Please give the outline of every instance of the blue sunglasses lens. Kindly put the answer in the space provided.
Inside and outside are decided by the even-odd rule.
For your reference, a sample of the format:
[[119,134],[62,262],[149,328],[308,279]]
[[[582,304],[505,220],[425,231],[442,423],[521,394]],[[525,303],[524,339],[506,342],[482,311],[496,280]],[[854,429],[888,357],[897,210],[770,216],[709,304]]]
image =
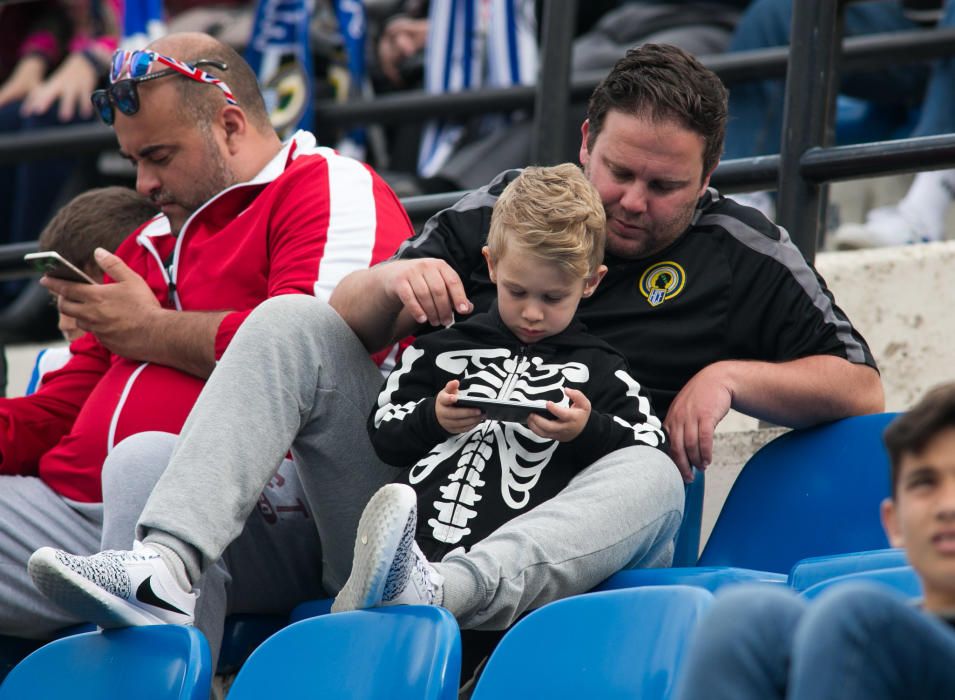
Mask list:
[[107,125],[112,125],[114,118],[113,108],[106,90],[95,90],[91,96],[91,100],[98,114],[103,122]]
[[129,71],[131,79],[141,77],[147,74],[152,61],[152,57],[149,53],[141,51],[137,51],[132,54],[130,61]]
[[116,106],[124,115],[130,116],[136,113],[139,109],[138,96],[136,91],[135,82],[132,80],[125,80],[115,83],[111,88],[112,96]]
[[112,59],[110,78],[110,82],[113,82],[118,79],[122,71],[124,62],[125,52],[121,50],[114,52]]

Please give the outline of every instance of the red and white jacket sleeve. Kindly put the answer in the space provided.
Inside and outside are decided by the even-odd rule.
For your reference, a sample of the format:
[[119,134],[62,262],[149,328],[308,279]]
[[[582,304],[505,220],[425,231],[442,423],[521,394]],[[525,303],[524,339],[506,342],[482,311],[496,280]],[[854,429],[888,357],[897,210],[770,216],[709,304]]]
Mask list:
[[98,343],[92,334],[86,334],[71,345],[72,358],[63,368],[45,375],[43,383],[37,392],[27,397],[0,399],[0,474],[35,475],[39,458],[69,432],[83,404],[110,365],[110,353]]
[[[299,154],[277,183],[274,194],[276,200],[270,214],[268,247],[269,263],[268,298],[284,294],[312,294],[326,301],[340,280],[353,271],[371,266],[390,257],[413,230],[407,215],[393,191],[371,168],[353,159],[342,156],[327,148],[316,148]],[[220,324],[215,342],[216,358],[220,357],[251,308],[230,313]]]

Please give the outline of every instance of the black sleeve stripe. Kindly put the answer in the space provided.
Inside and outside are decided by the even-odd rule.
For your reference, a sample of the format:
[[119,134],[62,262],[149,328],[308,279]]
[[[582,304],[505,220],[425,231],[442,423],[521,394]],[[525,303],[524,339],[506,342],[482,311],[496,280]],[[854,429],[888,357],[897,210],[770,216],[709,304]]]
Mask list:
[[836,335],[846,348],[846,356],[849,361],[859,364],[866,364],[865,348],[853,335],[851,325],[846,317],[837,313],[830,299],[822,290],[814,273],[797,247],[793,244],[787,231],[779,226],[780,240],[775,241],[737,219],[723,214],[708,214],[700,218],[699,225],[708,225],[720,227],[726,231],[736,240],[750,249],[774,260],[786,268],[823,316],[823,321],[835,327]]

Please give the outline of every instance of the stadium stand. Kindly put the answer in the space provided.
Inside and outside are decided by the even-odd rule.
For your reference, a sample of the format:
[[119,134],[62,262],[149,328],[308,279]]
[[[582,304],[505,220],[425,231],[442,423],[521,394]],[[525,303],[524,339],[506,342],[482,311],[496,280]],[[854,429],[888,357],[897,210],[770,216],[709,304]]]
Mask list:
[[[817,87],[833,82],[839,43],[837,15],[842,4],[819,0],[797,4],[793,36],[817,36],[816,42],[794,41],[792,52],[768,50],[733,58],[713,57],[705,62],[727,79],[754,72],[781,72],[788,56],[788,91],[802,98],[787,100],[786,131],[788,137],[779,156],[726,162],[715,172],[714,184],[728,192],[772,186],[780,190],[779,221],[790,230],[809,260],[814,256],[824,223],[826,194],[825,183],[831,180],[911,171],[933,167],[948,167],[955,163],[955,135],[835,148],[828,146],[827,132],[831,130],[830,108],[834,93]],[[687,572],[684,582],[709,589],[747,576],[743,567],[767,568],[774,576],[756,570],[765,580],[782,581],[790,568],[789,584],[798,590],[812,590],[798,568],[809,563],[796,561],[809,555],[848,552],[881,546],[884,541],[874,542],[871,527],[861,528],[864,541],[853,540],[837,543],[830,530],[816,527],[827,536],[813,543],[798,540],[793,521],[789,516],[778,529],[766,524],[756,506],[769,506],[764,494],[777,492],[794,496],[800,493],[791,480],[781,477],[767,484],[760,475],[771,458],[787,459],[791,469],[809,464],[805,459],[796,461],[792,453],[803,433],[795,430],[795,436],[773,444],[771,452],[760,457],[765,466],[755,468],[739,488],[757,492],[758,497],[736,507],[728,500],[721,534],[715,530],[698,564]],[[511,100],[513,105],[531,106],[540,93],[560,80],[558,75],[541,81],[540,91],[528,88],[440,97],[404,95],[364,104],[319,103],[316,110],[332,124],[379,120],[418,119],[440,107],[468,114],[477,109],[499,109],[502,97]],[[844,42],[843,62],[926,60],[952,51],[952,32],[943,30]],[[0,137],[0,161],[11,162],[65,149],[86,152],[115,148],[108,130],[97,127],[62,128],[21,141]],[[817,439],[830,439],[829,447],[842,449],[843,461],[836,462],[838,469],[820,467],[820,474],[828,478],[845,466],[848,452],[856,459],[858,434],[844,434],[841,438],[830,434]],[[406,206],[421,220],[428,214],[457,200],[459,193],[405,200]],[[12,277],[27,273],[20,260],[25,248],[2,246],[0,250],[0,271]],[[23,337],[20,328],[31,323],[33,310],[14,318],[0,318],[0,337]],[[660,572],[623,572],[618,582],[627,586],[646,585],[635,578],[644,575],[669,577],[655,581],[659,584],[673,583],[680,570]],[[871,500],[878,484],[865,492],[842,485],[840,495],[853,494],[851,500],[867,510],[866,519],[876,515]],[[135,629],[99,635],[100,640],[133,639]],[[570,85],[571,94],[586,94],[594,82],[582,80]],[[23,662],[9,682],[32,670],[32,662]],[[733,546],[727,541],[743,532],[751,542]],[[513,641],[494,654],[502,665]],[[883,464],[866,463],[871,474],[884,474]],[[24,697],[12,692],[6,683],[0,689],[0,697]],[[286,675],[301,682],[309,670]],[[388,657],[394,647],[379,656],[368,654],[375,662]],[[599,588],[611,590],[617,577],[612,577]],[[826,426],[808,431],[840,431],[841,427]],[[767,553],[766,533],[777,536]],[[565,602],[561,601],[534,613],[527,620]],[[240,699],[245,679],[232,688]],[[815,523],[818,515],[802,503],[800,513],[812,512]],[[255,655],[242,673],[252,674]],[[646,602],[652,594],[648,589],[638,592]],[[72,680],[70,694],[85,680]],[[478,692],[492,698],[491,691],[479,686]],[[525,654],[520,662],[526,667],[531,657]],[[49,650],[62,642],[53,642],[40,651]],[[863,439],[869,444],[876,427]],[[652,674],[643,673],[642,680],[652,679]],[[888,567],[884,571],[897,572],[899,567]],[[742,501],[744,490],[734,499]],[[71,639],[89,639],[86,634]],[[887,415],[872,420],[888,420]],[[550,655],[548,665],[556,665]]]

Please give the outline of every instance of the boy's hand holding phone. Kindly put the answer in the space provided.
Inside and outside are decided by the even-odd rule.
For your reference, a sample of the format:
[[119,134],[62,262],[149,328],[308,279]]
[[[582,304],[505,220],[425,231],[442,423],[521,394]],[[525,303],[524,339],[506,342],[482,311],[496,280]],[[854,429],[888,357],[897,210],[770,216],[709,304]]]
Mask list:
[[565,388],[564,393],[572,401],[570,406],[562,407],[551,401],[547,401],[547,408],[556,418],[550,419],[535,414],[528,417],[527,425],[534,433],[542,437],[556,440],[560,442],[568,442],[578,437],[585,427],[589,419],[591,411],[591,404],[585,395],[577,389]]
[[438,422],[444,430],[452,434],[457,434],[465,432],[482,422],[484,418],[483,412],[478,408],[459,407],[455,405],[460,384],[459,380],[451,380],[446,385],[437,395],[435,403],[435,410]]

